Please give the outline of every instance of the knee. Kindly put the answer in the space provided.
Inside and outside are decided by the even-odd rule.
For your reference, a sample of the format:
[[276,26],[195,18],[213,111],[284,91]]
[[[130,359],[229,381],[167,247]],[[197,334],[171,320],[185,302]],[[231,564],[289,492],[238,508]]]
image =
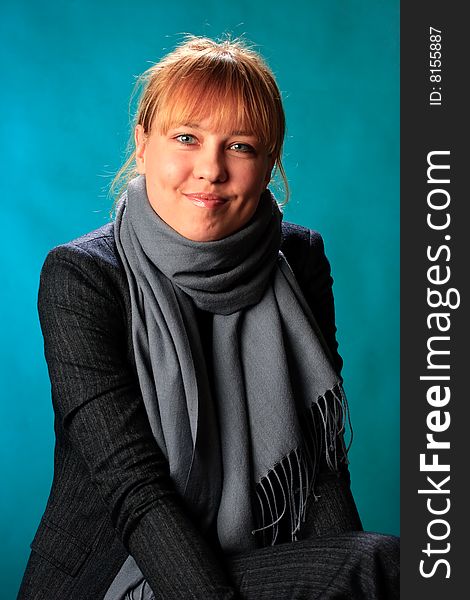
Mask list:
[[399,598],[400,556],[400,540],[397,536],[374,533],[361,532],[358,536],[358,542],[360,547],[361,563],[363,574],[369,580],[369,584],[374,590],[370,597],[374,597],[388,599]]

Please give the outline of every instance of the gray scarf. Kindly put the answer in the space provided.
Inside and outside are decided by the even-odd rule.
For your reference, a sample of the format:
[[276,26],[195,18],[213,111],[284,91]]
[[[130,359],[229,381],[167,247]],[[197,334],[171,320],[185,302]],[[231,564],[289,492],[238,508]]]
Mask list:
[[[244,228],[220,241],[196,242],[184,238],[160,219],[148,202],[144,175],[133,179],[118,205],[115,228],[116,244],[128,278],[131,297],[133,344],[140,387],[153,434],[169,463],[172,481],[203,531],[215,526],[221,546],[227,553],[282,541],[279,532],[288,531],[289,539],[295,540],[305,514],[306,500],[311,495],[320,454],[333,469],[347,457],[342,435],[346,406],[339,376],[335,372],[317,324],[280,249],[282,215],[269,190],[263,193],[254,216]],[[197,323],[196,308],[209,312],[212,323],[212,356],[205,357]]]

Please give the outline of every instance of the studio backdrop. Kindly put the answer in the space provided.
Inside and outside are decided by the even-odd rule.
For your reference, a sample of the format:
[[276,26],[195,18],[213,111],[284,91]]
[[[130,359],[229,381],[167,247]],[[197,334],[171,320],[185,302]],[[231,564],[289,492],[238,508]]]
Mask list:
[[334,280],[339,349],[345,363],[343,372],[355,436],[349,455],[353,490],[365,529],[399,534],[399,88],[399,1],[351,0],[224,2],[212,0],[165,2],[157,0],[69,1],[10,0],[1,4],[2,84],[1,107],[2,155],[2,233],[0,243],[2,321],[0,442],[2,459],[0,590],[3,599],[15,598],[37,525],[45,507],[52,476],[54,435],[49,385],[36,306],[40,268],[49,249],[106,223],[113,200],[107,195],[109,183],[122,162],[129,132],[129,98],[137,75],[181,41],[184,32],[215,37],[228,33],[251,40],[273,68],[283,95],[287,118],[287,136],[283,158],[292,193],[284,218],[317,230],[323,235]]

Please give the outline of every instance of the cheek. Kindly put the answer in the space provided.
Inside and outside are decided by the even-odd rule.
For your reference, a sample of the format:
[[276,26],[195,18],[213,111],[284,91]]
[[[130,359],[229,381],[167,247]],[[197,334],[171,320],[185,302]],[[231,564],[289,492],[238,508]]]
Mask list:
[[148,178],[151,178],[151,185],[160,189],[173,188],[178,186],[184,178],[184,171],[178,162],[170,160],[165,160],[161,161],[157,160],[152,165],[152,169],[147,169]]
[[245,181],[246,188],[248,193],[253,192],[251,193],[257,194],[262,192],[265,186],[266,170],[267,169],[261,168],[258,166],[247,169],[245,173],[241,175],[241,181]]
[[183,156],[177,156],[169,157],[160,164],[159,171],[162,184],[167,187],[176,188],[180,186],[191,174],[191,167],[188,160]]

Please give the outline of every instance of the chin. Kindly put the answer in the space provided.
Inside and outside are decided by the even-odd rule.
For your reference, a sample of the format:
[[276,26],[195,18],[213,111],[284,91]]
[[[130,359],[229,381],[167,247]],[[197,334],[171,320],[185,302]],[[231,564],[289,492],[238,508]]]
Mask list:
[[222,239],[228,235],[230,235],[221,231],[211,230],[202,230],[197,232],[193,231],[189,232],[183,236],[193,241],[198,242],[207,242],[216,241]]
[[220,223],[202,223],[196,227],[194,222],[193,222],[183,229],[179,230],[179,233],[188,239],[197,242],[207,242],[220,240],[234,232],[238,228],[234,227],[229,227],[225,224]]

